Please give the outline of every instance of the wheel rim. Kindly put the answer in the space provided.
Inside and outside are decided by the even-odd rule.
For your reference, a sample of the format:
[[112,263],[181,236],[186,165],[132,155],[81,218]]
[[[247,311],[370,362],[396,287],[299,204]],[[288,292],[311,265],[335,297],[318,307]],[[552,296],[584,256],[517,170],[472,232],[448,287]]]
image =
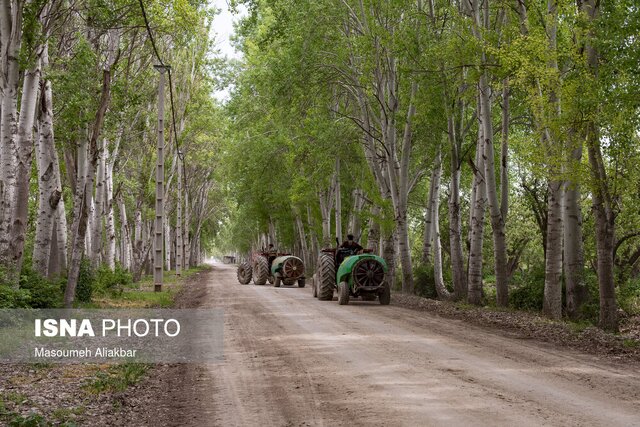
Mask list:
[[384,281],[384,270],[381,263],[374,259],[363,259],[356,264],[353,269],[353,275],[355,283],[359,286],[365,287],[378,286]]
[[293,278],[301,276],[304,272],[304,266],[301,260],[292,256],[291,258],[287,259],[283,264],[282,271],[284,276],[288,278]]

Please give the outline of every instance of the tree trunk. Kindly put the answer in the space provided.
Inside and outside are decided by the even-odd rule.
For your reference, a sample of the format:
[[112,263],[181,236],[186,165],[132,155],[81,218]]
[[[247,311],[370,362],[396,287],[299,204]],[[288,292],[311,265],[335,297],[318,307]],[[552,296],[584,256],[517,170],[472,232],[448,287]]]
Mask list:
[[16,188],[16,138],[18,131],[18,89],[20,76],[19,69],[19,63],[22,35],[22,15],[25,2],[21,1],[0,0],[0,47],[2,48],[1,63],[3,73],[1,97],[0,102],[0,224],[0,264],[9,265],[11,255],[10,250],[10,232]]
[[131,241],[125,205],[121,195],[118,198],[118,208],[120,216],[120,261],[122,268],[128,271],[131,271]]
[[449,201],[448,203],[449,211],[449,232],[451,263],[454,292],[453,298],[457,300],[462,300],[466,299],[467,293],[467,287],[462,244],[462,230],[460,200],[460,168],[459,153],[460,147],[456,137],[454,118],[449,113],[448,122],[448,132],[451,151],[450,154],[450,163],[451,175]]
[[438,149],[434,162],[434,166],[431,173],[429,190],[428,192],[423,239],[422,261],[426,266],[432,262],[433,232],[433,227],[432,223],[433,219],[433,213],[434,207],[437,208],[437,200],[434,198],[437,190],[435,187],[437,174],[441,173],[441,167],[440,150]]
[[147,254],[147,252],[143,245],[143,226],[142,215],[139,207],[134,214],[134,226],[133,263],[133,281],[138,282],[141,278],[144,267],[143,265]]
[[340,243],[343,241],[342,228],[342,206],[341,191],[340,168],[340,161],[338,157],[336,157],[335,168],[335,225],[336,237]]
[[183,245],[184,249],[183,254],[183,272],[187,269],[190,256],[190,223],[191,219],[190,200],[188,192],[185,195],[185,214],[183,234]]
[[178,152],[177,161],[178,174],[177,183],[177,207],[176,230],[176,276],[181,276],[183,268],[182,264],[183,262],[183,245],[182,241],[183,237],[182,228],[183,230],[182,206],[183,192],[182,181],[183,177],[182,173],[182,154]]
[[[614,269],[615,216],[611,191],[611,184],[605,171],[602,146],[597,124],[594,118],[598,116],[596,111],[589,111],[589,120],[585,126],[586,130],[586,141],[593,186],[592,204],[595,215],[596,243],[597,253],[597,270],[599,285],[600,307],[600,314],[599,325],[604,329],[615,332],[619,329],[615,294]],[[593,78],[598,78],[599,54],[591,39],[593,34],[589,33],[585,45],[585,49],[588,67]],[[581,10],[591,21],[595,21],[599,14],[600,3],[595,0],[586,0],[577,3]]]
[[311,252],[309,260],[310,262],[309,271],[315,271],[315,263],[318,257],[320,249],[320,245],[316,231],[314,218],[313,218],[310,205],[306,205],[307,221],[307,226],[309,231],[310,239],[310,248]]
[[[441,162],[437,162],[437,172],[434,177],[434,192],[433,196],[436,201],[432,216],[432,233],[434,242],[433,247],[434,281],[435,288],[439,298],[442,300],[446,300],[450,299],[451,295],[444,283],[443,274],[443,269],[441,243],[439,227],[439,202],[440,184],[442,168]],[[438,149],[438,158],[440,153]]]
[[95,198],[93,199],[92,218],[90,222],[91,226],[91,248],[90,257],[91,263],[94,268],[98,267],[102,260],[102,238],[105,197],[105,188],[106,150],[107,142],[106,138],[102,138],[102,142],[99,149],[96,177],[96,183]]
[[[481,123],[484,142],[484,150],[485,166],[484,171],[486,186],[488,206],[491,220],[493,240],[496,284],[496,291],[497,305],[503,307],[508,305],[508,261],[505,226],[507,206],[501,206],[495,175],[495,161],[491,98],[491,87],[489,83],[488,59],[486,51],[482,51],[480,55],[480,62],[483,69],[479,79],[478,86],[480,109],[478,116]],[[475,38],[482,44],[486,42],[484,38],[484,31],[491,31],[490,6],[489,0],[482,2],[476,0],[463,4],[463,12],[469,15],[473,20],[472,30]],[[505,195],[503,190],[502,200],[504,203]],[[506,168],[506,164],[501,167]]]
[[479,90],[480,94],[482,130],[484,139],[485,177],[487,196],[491,221],[493,238],[497,305],[503,307],[508,306],[508,261],[505,228],[505,218],[503,218],[498,196],[495,174],[494,149],[493,144],[493,132],[490,95],[487,72],[485,71],[480,79]]
[[600,307],[599,323],[601,328],[610,331],[617,332],[619,327],[618,323],[617,304],[615,294],[614,267],[615,223],[615,215],[611,207],[611,197],[600,146],[600,139],[594,123],[590,123],[588,127],[587,140],[588,152],[595,189],[592,196],[592,204],[595,215],[597,262],[597,272],[599,285]]
[[393,232],[389,232],[382,241],[382,256],[386,263],[388,267],[387,277],[387,281],[390,287],[393,288],[395,287],[395,278],[396,274],[395,261],[395,241]]
[[485,166],[484,165],[484,137],[482,131],[482,126],[479,126],[476,152],[471,205],[470,224],[470,236],[468,270],[468,283],[469,287],[468,300],[470,304],[480,305],[482,301],[483,291],[483,245],[486,195],[486,185],[484,177]]
[[319,198],[322,227],[322,247],[328,247],[333,246],[333,240],[331,236],[331,212],[333,208],[335,187],[335,178],[333,178],[331,184],[328,189],[324,189],[318,193]]
[[562,214],[562,195],[563,183],[560,181],[550,181],[548,187],[549,200],[548,207],[547,238],[547,247],[545,265],[545,282],[543,312],[548,316],[555,319],[560,319],[562,316],[562,240],[563,233]]
[[[171,271],[171,249],[172,245],[171,238],[171,228],[169,215],[165,213],[164,222],[164,246],[165,250],[164,255],[165,270],[168,272]],[[171,208],[170,207],[170,202],[167,198],[166,201],[165,208],[165,212],[169,212]]]
[[371,215],[369,219],[368,227],[368,231],[367,248],[373,250],[375,254],[379,255],[381,253],[380,246],[380,225],[378,221],[380,214],[380,209],[377,205],[373,205],[371,209]]
[[298,239],[300,244],[300,248],[302,256],[305,266],[309,266],[309,253],[307,245],[307,238],[302,220],[298,212],[296,212],[295,215],[296,226],[298,233]]
[[[562,221],[563,201],[563,183],[560,179],[560,168],[555,165],[556,159],[562,157],[563,140],[555,122],[561,117],[559,94],[559,83],[552,81],[548,101],[551,107],[551,118],[543,121],[543,141],[546,151],[548,175],[548,208],[547,221],[545,271],[545,281],[543,311],[546,315],[554,319],[560,319],[562,315],[562,253],[563,225]],[[557,51],[557,37],[558,17],[556,0],[548,0],[547,11],[550,21],[548,27],[549,48],[552,59],[547,63],[551,75],[559,74],[558,65],[555,55]]]
[[[55,147],[52,118],[52,94],[50,81],[44,79],[41,83],[41,100],[39,104],[39,123],[38,142],[36,146],[36,151],[38,175],[38,211],[34,241],[33,257],[32,261],[34,270],[43,276],[51,278],[54,272],[49,270],[51,265],[57,274],[61,270],[60,262],[66,257],[65,242],[58,241],[58,229],[60,225],[56,219],[59,215],[58,211],[61,206],[64,214],[64,203],[62,199],[62,189],[60,183],[60,171]],[[45,44],[43,55],[43,68],[48,62],[47,54],[48,48]],[[55,238],[56,251],[51,247]],[[50,263],[55,258],[55,264]],[[61,257],[60,251],[64,251]]]
[[115,269],[116,251],[116,235],[113,200],[113,164],[115,160],[116,149],[111,154],[105,149],[105,155],[107,159],[105,171],[105,197],[103,203],[104,203],[105,233],[106,240],[105,245],[105,262],[108,268],[113,271]]
[[362,233],[360,218],[361,212],[365,201],[363,193],[361,189],[355,188],[352,193],[353,205],[349,216],[348,225],[348,231],[353,234],[356,238],[360,240]]
[[[111,67],[107,67],[103,72],[103,82],[101,98],[95,120],[93,126],[89,147],[90,159],[87,166],[87,171],[85,182],[78,186],[76,194],[76,201],[80,202],[79,214],[74,220],[74,234],[71,258],[67,284],[64,297],[64,303],[66,308],[71,308],[74,300],[79,275],[80,265],[84,250],[84,242],[87,230],[88,206],[90,202],[93,185],[98,159],[98,141],[110,99],[111,75]],[[111,66],[116,62],[114,58]]]
[[[566,293],[566,309],[567,315],[571,318],[577,318],[581,307],[585,303],[588,296],[588,292],[584,279],[584,251],[582,239],[582,216],[580,206],[580,189],[577,181],[569,180],[565,182],[565,192],[563,216],[564,234],[564,262]],[[579,163],[582,156],[582,142],[574,149],[571,156],[572,160]]]
[[17,279],[22,268],[28,213],[30,182],[34,141],[33,130],[40,83],[41,68],[41,60],[37,58],[36,63],[30,70],[25,73],[22,90],[18,129],[15,147],[17,156],[15,179],[15,192],[11,212],[10,235],[10,243],[9,247],[10,255],[10,273],[15,272]]
[[[58,264],[60,271],[49,271],[50,275],[56,275],[63,271],[66,271],[68,262],[68,229],[65,206],[63,200],[61,200],[57,208],[56,215],[55,228],[57,247],[58,250],[57,255],[59,260]],[[57,180],[58,179],[58,187],[61,188],[60,172],[58,168]],[[58,159],[56,155],[54,164],[58,165]]]

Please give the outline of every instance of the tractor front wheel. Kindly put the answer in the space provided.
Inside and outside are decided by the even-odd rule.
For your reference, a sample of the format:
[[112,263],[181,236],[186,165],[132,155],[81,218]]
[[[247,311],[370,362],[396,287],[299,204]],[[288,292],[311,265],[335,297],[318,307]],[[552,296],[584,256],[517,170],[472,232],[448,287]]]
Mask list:
[[319,256],[318,269],[316,285],[317,289],[318,297],[321,300],[329,301],[333,299],[333,294],[336,284],[336,276],[335,263],[332,255],[323,253]]
[[389,285],[385,283],[383,286],[383,289],[379,295],[379,301],[381,305],[389,305],[390,303],[391,297],[391,293]]
[[237,266],[237,278],[240,284],[244,285],[249,284],[252,278],[252,272],[250,264],[247,262],[243,262]]
[[344,282],[340,282],[338,286],[338,301],[339,305],[347,305],[349,302],[349,288],[348,283]]
[[253,269],[253,279],[255,285],[264,285],[267,281],[269,275],[268,262],[266,258],[260,256],[255,259]]

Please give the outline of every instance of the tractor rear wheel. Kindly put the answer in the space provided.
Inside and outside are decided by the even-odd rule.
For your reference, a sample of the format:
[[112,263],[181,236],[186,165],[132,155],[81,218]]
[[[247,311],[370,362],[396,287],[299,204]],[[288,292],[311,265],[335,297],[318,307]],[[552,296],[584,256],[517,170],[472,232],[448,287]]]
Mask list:
[[390,304],[391,294],[390,288],[388,284],[386,282],[383,286],[383,289],[379,295],[379,301],[381,305],[388,305]]
[[274,287],[280,287],[281,283],[281,278],[278,276],[276,276],[274,280]]
[[303,277],[298,279],[298,287],[300,288],[304,288],[306,283],[305,282],[305,278]]
[[323,253],[319,256],[317,279],[316,288],[317,286],[318,299],[328,301],[332,300],[334,291],[336,284],[336,279],[335,262],[332,255]]
[[267,281],[269,275],[268,262],[265,257],[259,256],[254,260],[253,273],[253,279],[255,285],[264,285]]
[[237,270],[237,278],[240,284],[245,285],[249,283],[250,283],[252,276],[252,272],[250,264],[247,262],[243,262],[238,265]]
[[344,282],[340,282],[338,286],[338,301],[339,305],[347,305],[349,302],[349,288],[348,283]]

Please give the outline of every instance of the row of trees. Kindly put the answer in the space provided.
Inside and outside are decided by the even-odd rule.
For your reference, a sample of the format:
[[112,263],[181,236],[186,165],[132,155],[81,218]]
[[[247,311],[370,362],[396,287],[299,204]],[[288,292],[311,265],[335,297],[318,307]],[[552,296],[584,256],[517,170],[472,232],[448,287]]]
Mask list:
[[588,297],[587,282],[591,274],[598,276],[600,326],[615,331],[618,327],[615,285],[639,274],[638,205],[639,116],[637,98],[640,82],[634,68],[640,56],[635,40],[640,11],[631,1],[498,0],[386,0],[319,0],[311,3],[282,0],[245,1],[251,14],[237,28],[237,41],[244,55],[228,110],[230,127],[221,165],[228,179],[230,217],[218,240],[219,247],[248,250],[270,240],[303,253],[311,265],[319,248],[349,230],[383,254],[391,267],[391,281],[398,265],[402,291],[413,292],[415,263],[432,267],[438,296],[480,304],[485,298],[487,281],[495,282],[495,304],[507,306],[513,272],[544,268],[544,312],[552,318],[578,317]]
[[[153,224],[158,73],[152,67],[161,60],[155,56],[141,12],[141,2],[131,0],[95,1],[87,0],[1,0],[0,123],[0,263],[10,286],[18,286],[21,269],[32,268],[45,277],[67,276],[65,305],[73,303],[82,258],[88,259],[93,267],[114,269],[117,264],[133,273],[135,281],[152,265]],[[214,232],[215,186],[210,178],[214,166],[212,149],[222,129],[214,126],[221,111],[211,97],[214,85],[211,72],[219,65],[213,57],[209,31],[212,12],[206,2],[156,1],[144,2],[161,59],[171,65],[174,96],[172,108],[167,110],[166,128],[165,245],[166,269],[174,268],[179,258],[183,267],[200,263],[207,234]],[[183,212],[181,224],[177,223],[178,204]],[[178,147],[183,151],[185,162],[179,162]]]

